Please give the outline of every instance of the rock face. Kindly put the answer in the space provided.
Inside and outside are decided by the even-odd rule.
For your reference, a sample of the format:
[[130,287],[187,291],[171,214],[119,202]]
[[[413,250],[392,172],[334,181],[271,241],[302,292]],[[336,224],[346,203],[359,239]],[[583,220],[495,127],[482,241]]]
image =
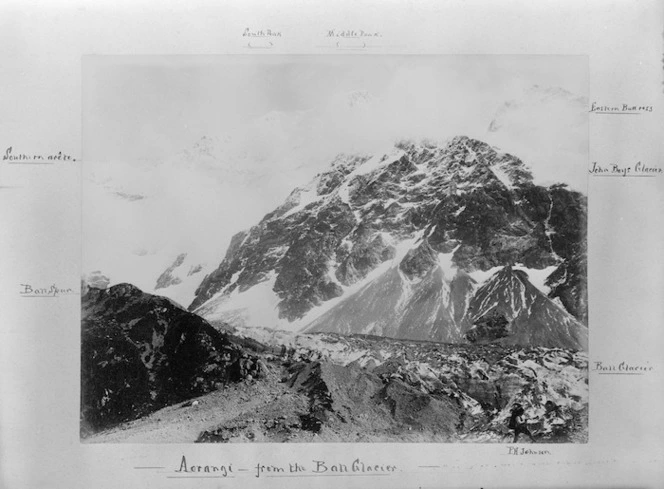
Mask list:
[[[555,270],[546,282],[552,296],[537,295],[540,306],[531,313],[550,312],[551,299],[560,299],[567,317],[583,323],[587,318],[585,259],[586,239],[586,197],[561,185],[548,187],[534,186],[530,172],[519,158],[499,152],[479,140],[457,137],[445,144],[401,142],[384,154],[338,156],[328,171],[317,176],[307,187],[296,189],[285,203],[264,217],[255,227],[235,235],[220,266],[203,280],[189,309],[211,319],[227,320],[243,325],[300,330],[374,334],[404,338],[459,342],[479,318],[467,309],[479,287],[500,268],[513,265],[530,271]],[[536,346],[540,335],[519,334],[510,338]],[[580,336],[557,346],[584,344]],[[519,282],[530,291],[529,277],[520,277]],[[565,331],[572,326],[559,324]]]
[[164,288],[181,283],[181,279],[178,277],[173,275],[174,270],[179,267],[183,264],[186,257],[186,252],[178,255],[172,265],[167,268],[158,278],[155,286],[155,290],[162,288]]
[[[588,332],[586,327],[575,319],[572,315],[546,297],[529,282],[525,273],[507,266],[493,276],[474,294],[468,309],[468,317],[475,325],[467,331],[466,336],[474,336],[476,341],[498,341],[502,343],[516,345],[534,345],[552,348],[564,348],[576,350],[587,350]],[[479,320],[493,317],[503,319],[504,332],[490,335],[481,332],[478,326]]]
[[193,297],[193,292],[204,274],[202,272],[206,265],[197,261],[194,257],[185,253],[179,253],[169,267],[166,268],[158,277],[154,286],[154,290],[176,301],[177,303],[185,305],[189,303]]
[[239,380],[244,351],[226,335],[217,331],[203,319],[186,311],[168,299],[144,293],[130,284],[120,284],[105,290],[90,288],[82,299],[82,408],[82,430],[94,431],[143,415],[160,407],[205,393],[215,388],[216,384]]

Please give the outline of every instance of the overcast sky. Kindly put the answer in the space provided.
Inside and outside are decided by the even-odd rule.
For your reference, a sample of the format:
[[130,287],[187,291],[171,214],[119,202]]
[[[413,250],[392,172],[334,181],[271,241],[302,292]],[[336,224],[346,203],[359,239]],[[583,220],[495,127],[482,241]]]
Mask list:
[[[233,234],[252,225],[278,206],[295,187],[307,183],[316,173],[325,170],[338,152],[387,152],[396,140],[428,138],[442,140],[458,135],[478,138],[519,156],[533,169],[538,183],[564,182],[585,192],[587,182],[587,107],[573,97],[587,95],[587,58],[544,56],[266,56],[170,57],[84,57],[83,71],[84,270],[104,270],[114,281],[129,281],[149,290],[161,272],[183,251],[198,263],[218,264]],[[204,136],[210,138],[212,157],[196,151],[184,153]],[[490,122],[499,117],[500,131],[488,131]],[[353,106],[348,103],[359,93],[363,94]]]
[[[359,90],[367,91],[379,101],[360,129],[364,140],[429,137],[442,138],[458,134],[481,137],[499,106],[534,85],[563,88],[577,95],[585,96],[587,91],[587,58],[579,56],[269,56],[132,57],[93,56],[84,58],[83,99],[83,155],[86,160],[132,160],[148,157],[165,158],[188,147],[203,136],[221,136],[270,111],[321,110],[341,94]],[[353,124],[344,111],[330,116],[322,122],[331,128]],[[332,130],[340,140],[332,142],[342,151],[349,134]]]

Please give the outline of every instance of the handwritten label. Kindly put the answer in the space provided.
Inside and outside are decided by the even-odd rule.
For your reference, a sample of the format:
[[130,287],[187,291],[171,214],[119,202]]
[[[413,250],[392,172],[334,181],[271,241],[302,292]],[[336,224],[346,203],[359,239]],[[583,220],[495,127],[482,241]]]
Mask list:
[[275,46],[272,40],[279,38],[282,38],[282,32],[269,29],[261,29],[253,30],[248,27],[242,32],[242,37],[251,39],[247,43],[246,47],[253,49],[270,49]]
[[216,474],[223,478],[233,474],[233,469],[232,464],[220,464],[206,465],[188,464],[186,457],[183,454],[179,467],[173,472],[188,474]]
[[592,165],[588,172],[594,176],[623,177],[654,177],[664,173],[664,171],[661,166],[647,165],[640,161],[630,166],[617,164],[606,164],[602,165],[597,162],[592,162]]
[[258,463],[255,467],[255,477],[258,478],[265,475],[273,475],[301,474],[306,473],[316,475],[336,475],[345,474],[349,476],[356,475],[388,475],[397,471],[397,467],[393,465],[366,463],[358,458],[350,462],[335,462],[320,460],[312,460],[311,464],[307,465],[296,462],[292,462],[285,466],[266,465]]
[[617,363],[613,362],[597,361],[592,362],[592,371],[596,372],[601,375],[643,375],[653,371],[654,369],[648,362],[634,363],[623,361]]
[[60,151],[56,153],[43,155],[41,154],[18,152],[14,152],[13,146],[6,149],[1,161],[5,161],[11,164],[52,164],[58,161],[76,161],[76,159],[69,155]]
[[530,455],[553,455],[549,450],[541,449],[534,449],[522,447],[514,446],[508,446],[508,451],[507,455],[525,456]]
[[382,37],[381,33],[373,31],[365,31],[361,29],[360,30],[344,29],[339,30],[333,29],[328,29],[326,37],[335,38],[369,38]]
[[382,33],[377,31],[360,29],[333,29],[326,30],[323,37],[328,41],[333,41],[333,44],[327,44],[324,47],[342,50],[363,50],[367,48],[377,47],[376,43],[376,39],[383,37]]
[[41,287],[28,284],[20,284],[19,295],[23,297],[34,297],[53,298],[68,295],[78,295],[79,293],[76,289],[59,287],[55,283],[47,287]]
[[647,105],[627,104],[625,103],[617,105],[608,105],[598,104],[597,102],[593,102],[591,106],[590,113],[600,114],[623,115],[636,115],[647,112],[653,112],[653,105]]
[[264,29],[252,30],[247,27],[243,32],[242,36],[245,37],[261,38],[272,37],[282,37],[281,31],[276,31],[269,29]]
[[178,463],[170,469],[163,466],[135,466],[134,469],[141,470],[155,470],[169,478],[230,478],[241,477],[264,478],[320,477],[333,476],[345,476],[349,477],[358,476],[389,476],[400,470],[396,465],[371,462],[357,458],[347,461],[312,460],[308,462],[292,461],[285,464],[273,464],[261,462],[246,464],[244,467],[227,461],[209,461],[203,462],[189,459],[183,454]]

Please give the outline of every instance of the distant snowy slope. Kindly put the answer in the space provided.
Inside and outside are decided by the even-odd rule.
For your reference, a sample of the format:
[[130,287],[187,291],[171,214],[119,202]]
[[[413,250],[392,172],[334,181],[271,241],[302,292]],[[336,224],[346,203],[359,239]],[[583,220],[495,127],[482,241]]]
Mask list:
[[489,124],[485,139],[488,143],[499,147],[503,150],[517,154],[531,165],[536,182],[547,185],[563,181],[578,191],[586,192],[589,142],[588,137],[588,100],[557,87],[544,87],[536,85],[524,91],[522,95],[506,102],[498,109]]
[[[303,186],[339,152],[338,140],[349,137],[360,127],[348,123],[333,139],[330,134],[331,121],[348,118],[360,124],[367,105],[374,99],[367,91],[339,93],[334,101],[312,109],[287,112],[272,111],[255,118],[225,134],[204,136],[179,152],[164,160],[116,161],[87,161],[84,167],[83,202],[84,247],[83,274],[99,269],[110,278],[112,284],[130,282],[149,292],[155,292],[157,280],[183,252],[192,266],[202,265],[202,272],[197,284],[192,278],[159,289],[159,293],[178,301],[191,301],[196,287],[208,271],[206,263],[216,264],[220,253],[238,230],[248,227],[282,202],[295,186]],[[365,141],[356,133],[346,143],[350,149]]]

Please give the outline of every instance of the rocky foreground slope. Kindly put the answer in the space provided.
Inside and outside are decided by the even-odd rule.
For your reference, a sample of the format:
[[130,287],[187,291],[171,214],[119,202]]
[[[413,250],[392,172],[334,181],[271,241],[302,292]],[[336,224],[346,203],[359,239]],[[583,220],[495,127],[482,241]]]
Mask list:
[[539,442],[587,442],[588,387],[587,354],[556,348],[523,348],[493,344],[478,346],[406,341],[377,337],[322,334],[293,335],[288,333],[252,329],[239,332],[280,346],[279,357],[270,357],[269,367],[282,374],[281,382],[288,387],[290,395],[301,394],[307,399],[287,415],[273,406],[251,411],[201,433],[198,440],[223,442],[234,441],[377,441],[506,442],[511,440],[507,424],[511,407],[518,402],[526,408],[526,419]]
[[587,437],[587,354],[559,348],[528,348],[496,343],[458,345],[360,335],[347,336],[330,333],[300,334],[256,328],[233,329],[223,323],[214,325],[174,305],[170,300],[147,294],[125,283],[106,290],[91,289],[84,295],[82,353],[82,435],[89,442],[119,441],[280,442],[334,441],[347,442],[371,441],[508,442],[507,416],[516,401],[525,406],[533,430],[542,442],[584,442]]

